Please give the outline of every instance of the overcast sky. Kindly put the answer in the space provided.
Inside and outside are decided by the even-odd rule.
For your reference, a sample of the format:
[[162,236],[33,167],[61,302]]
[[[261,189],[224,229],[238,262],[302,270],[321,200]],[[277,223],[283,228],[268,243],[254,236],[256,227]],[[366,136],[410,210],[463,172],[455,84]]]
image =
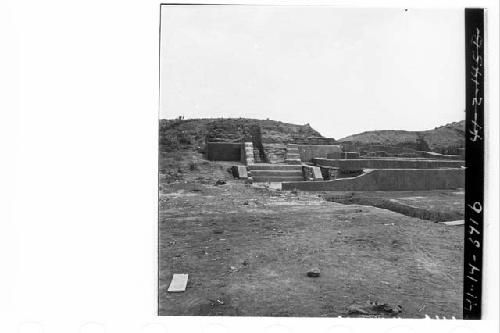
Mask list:
[[161,25],[160,88],[160,118],[174,118],[181,115],[187,118],[243,117],[276,120],[298,124],[309,124],[324,136],[338,138],[368,130],[387,129],[423,130],[464,119],[465,98],[464,75],[464,15],[462,10],[344,9],[328,7],[226,6],[162,6]]

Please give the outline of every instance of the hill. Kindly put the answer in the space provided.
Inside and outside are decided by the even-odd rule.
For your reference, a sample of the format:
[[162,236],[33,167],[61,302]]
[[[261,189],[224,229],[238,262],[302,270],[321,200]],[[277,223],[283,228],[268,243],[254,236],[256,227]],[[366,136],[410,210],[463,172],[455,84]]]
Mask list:
[[456,154],[456,149],[465,145],[465,120],[451,123],[438,127],[431,130],[421,131],[386,130],[370,131],[352,135],[338,140],[339,142],[349,143],[362,149],[370,146],[377,145],[391,147],[408,148],[416,150],[421,150],[432,151],[447,154]]
[[220,118],[214,119],[207,118],[203,119],[160,119],[159,132],[160,148],[163,150],[172,150],[191,147],[201,146],[205,143],[206,137],[210,141],[238,142],[247,141],[259,141],[263,143],[285,143],[292,142],[297,139],[304,139],[310,137],[322,137],[320,133],[313,129],[309,124],[303,125],[299,125],[270,120],[262,120],[243,118]]

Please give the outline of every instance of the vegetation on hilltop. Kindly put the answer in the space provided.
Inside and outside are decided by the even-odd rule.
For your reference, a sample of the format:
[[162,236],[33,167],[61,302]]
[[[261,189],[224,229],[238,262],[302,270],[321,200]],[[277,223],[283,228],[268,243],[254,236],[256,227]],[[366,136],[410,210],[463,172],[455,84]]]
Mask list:
[[207,137],[210,141],[233,142],[241,142],[247,140],[252,140],[252,137],[259,136],[263,143],[285,143],[292,142],[295,138],[322,137],[320,133],[314,130],[309,124],[303,125],[299,125],[270,120],[261,120],[244,118],[190,119],[160,119],[159,132],[160,147],[164,150],[173,150],[199,146],[203,146]]
[[[263,120],[243,118],[219,118],[187,119],[180,118],[176,119],[160,119],[159,129],[160,149],[165,150],[174,150],[199,147],[203,146],[206,140],[217,142],[232,142],[255,141],[257,137],[260,143],[280,143],[285,144],[296,140],[323,136],[308,124],[304,125],[298,125],[272,120]],[[340,143],[351,143],[359,147],[376,146],[394,147],[396,150],[409,148],[413,150],[433,151],[445,154],[457,154],[457,148],[465,146],[465,121],[460,121],[447,124],[430,130],[422,131],[387,130],[369,131],[349,136],[339,140]]]
[[341,142],[348,142],[363,145],[407,146],[417,150],[428,150],[441,153],[451,153],[459,147],[464,147],[465,143],[465,120],[451,123],[438,127],[431,130],[421,131],[385,130],[368,131],[358,134],[348,136],[339,140]]

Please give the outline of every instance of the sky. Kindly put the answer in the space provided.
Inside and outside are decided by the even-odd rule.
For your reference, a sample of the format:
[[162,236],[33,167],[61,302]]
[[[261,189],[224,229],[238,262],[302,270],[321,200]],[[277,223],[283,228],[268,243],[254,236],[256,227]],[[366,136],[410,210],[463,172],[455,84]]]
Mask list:
[[232,6],[162,6],[160,40],[160,118],[236,118],[240,117],[277,120],[297,124],[309,124],[324,136],[338,139],[349,135],[371,130],[395,129],[402,130],[425,130],[464,119],[465,100],[464,19],[463,10],[381,9],[350,9],[326,7]]

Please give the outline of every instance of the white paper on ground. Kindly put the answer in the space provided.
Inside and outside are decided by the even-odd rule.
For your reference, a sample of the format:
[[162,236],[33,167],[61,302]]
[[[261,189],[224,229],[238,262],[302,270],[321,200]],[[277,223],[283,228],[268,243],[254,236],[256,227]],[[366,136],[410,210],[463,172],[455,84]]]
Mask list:
[[173,276],[170,285],[168,289],[168,292],[181,292],[185,291],[187,285],[188,279],[188,274],[173,274]]

